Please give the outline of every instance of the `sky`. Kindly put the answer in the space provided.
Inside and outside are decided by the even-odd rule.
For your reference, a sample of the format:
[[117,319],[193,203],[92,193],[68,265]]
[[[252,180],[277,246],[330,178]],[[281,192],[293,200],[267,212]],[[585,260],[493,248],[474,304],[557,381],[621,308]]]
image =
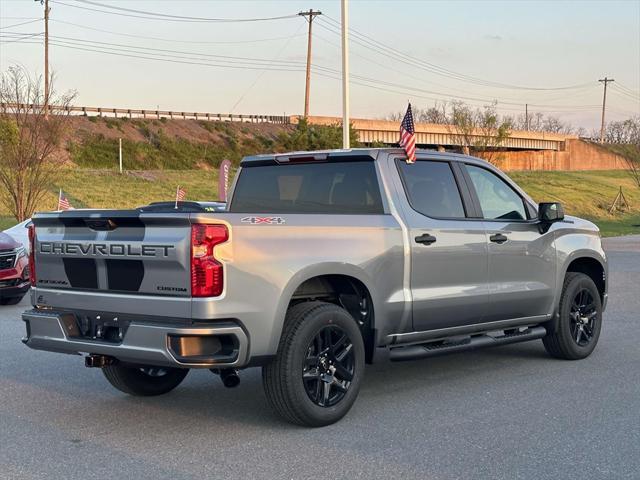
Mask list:
[[[603,87],[597,80],[606,76],[615,79],[607,94],[607,120],[621,120],[640,113],[640,0],[610,1],[506,1],[350,0],[351,117],[380,118],[405,109],[408,100],[418,109],[457,99],[478,107],[496,101],[500,112],[515,115],[523,113],[527,103],[531,113],[544,112],[592,131],[600,122]],[[296,13],[312,8],[323,12],[313,23],[313,70],[311,84],[311,115],[341,115],[340,0],[181,0],[50,0],[50,68],[55,72],[57,91],[77,90],[75,105],[250,114],[296,115],[303,112],[308,23]],[[35,74],[43,73],[43,6],[32,0],[0,0],[0,72],[17,63]],[[236,22],[196,21],[129,11],[211,19],[260,19],[285,16],[281,19]]]

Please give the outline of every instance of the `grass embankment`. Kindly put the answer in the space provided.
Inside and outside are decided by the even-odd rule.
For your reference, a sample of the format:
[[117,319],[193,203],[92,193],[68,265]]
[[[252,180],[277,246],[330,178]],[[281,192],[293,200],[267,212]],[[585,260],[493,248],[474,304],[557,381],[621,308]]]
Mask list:
[[[565,213],[589,219],[599,226],[604,236],[612,236],[630,234],[640,234],[640,189],[626,171],[586,171],[564,172],[533,171],[529,172],[509,172],[509,176],[514,180],[537,201],[558,201],[564,203]],[[609,215],[608,211],[619,190],[622,185],[624,195],[631,206],[629,210],[623,212],[619,211]]]
[[[510,176],[537,201],[559,201],[563,203],[567,214],[588,218],[598,224],[605,236],[640,233],[640,190],[625,171],[561,172],[536,172],[510,172]],[[181,185],[187,192],[187,199],[206,200],[217,200],[217,172],[213,170],[170,170],[129,172],[121,175],[113,171],[101,170],[67,170],[61,172],[54,181],[54,185],[41,206],[40,210],[53,210],[56,206],[58,189],[62,188],[73,205],[78,208],[132,208],[153,201],[174,199],[177,185]],[[619,212],[609,215],[608,210],[616,195],[620,186],[632,208],[627,212]],[[0,205],[0,230],[15,224],[5,208]]]
[[[242,157],[262,152],[279,152],[295,150],[314,150],[340,147],[342,140],[342,129],[338,126],[327,126],[309,125],[301,121],[295,126],[260,123],[221,122],[198,120],[138,119],[86,117],[73,117],[71,121],[71,127],[60,143],[57,153],[58,158],[82,168],[97,169],[114,169],[118,162],[118,142],[121,138],[124,168],[128,170],[185,170],[208,169],[218,166],[223,159],[228,159],[236,166]],[[358,145],[356,134],[352,130],[352,145]]]
[[125,169],[132,170],[172,169],[192,169],[217,167],[224,158],[236,163],[244,156],[257,151],[268,151],[279,148],[286,137],[285,131],[261,133],[255,125],[253,130],[241,124],[233,124],[228,122],[184,121],[148,120],[120,118],[118,119],[90,117],[86,119],[94,130],[89,130],[86,126],[67,140],[66,151],[70,161],[82,168],[99,169],[112,169],[116,165],[118,157],[118,137],[122,137],[122,150]]

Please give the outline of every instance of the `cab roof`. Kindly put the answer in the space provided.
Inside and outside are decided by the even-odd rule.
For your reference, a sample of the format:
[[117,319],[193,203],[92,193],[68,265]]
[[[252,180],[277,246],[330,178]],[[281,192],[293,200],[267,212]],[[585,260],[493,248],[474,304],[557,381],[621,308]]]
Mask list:
[[[255,166],[275,163],[280,164],[305,163],[339,161],[347,161],[355,157],[363,161],[367,157],[374,161],[382,154],[387,154],[404,155],[404,150],[400,148],[355,148],[353,149],[339,149],[308,151],[300,151],[283,153],[265,154],[249,156],[243,158],[240,164],[242,166]],[[439,152],[435,150],[421,149],[417,149],[415,154],[419,157],[427,155],[433,159],[441,158],[442,160],[455,161],[470,161],[476,163],[487,164],[489,163],[480,158],[466,155],[448,152]]]

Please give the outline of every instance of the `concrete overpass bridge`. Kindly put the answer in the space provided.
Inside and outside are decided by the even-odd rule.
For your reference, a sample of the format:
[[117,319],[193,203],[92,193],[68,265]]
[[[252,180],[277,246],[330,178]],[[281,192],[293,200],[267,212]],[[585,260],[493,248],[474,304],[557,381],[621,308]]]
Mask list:
[[[510,150],[537,150],[564,151],[568,140],[576,139],[577,137],[568,135],[545,132],[533,132],[512,130],[510,135],[499,147]],[[395,121],[358,119],[351,119],[351,123],[358,133],[359,142],[370,143],[378,142],[386,144],[397,144],[399,136],[399,122]],[[455,127],[446,125],[415,123],[417,145],[421,146],[448,147],[460,147],[464,145],[463,135],[456,133]],[[311,124],[324,125],[342,124],[342,117],[309,116],[307,121]],[[483,131],[472,132],[471,137],[484,137]],[[295,116],[290,118],[293,124],[298,122],[299,117]]]

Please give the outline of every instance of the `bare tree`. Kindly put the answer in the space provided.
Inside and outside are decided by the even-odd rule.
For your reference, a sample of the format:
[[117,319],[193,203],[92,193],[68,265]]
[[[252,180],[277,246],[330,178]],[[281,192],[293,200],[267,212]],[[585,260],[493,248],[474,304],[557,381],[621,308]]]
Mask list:
[[569,123],[561,120],[557,117],[550,115],[546,115],[540,111],[535,113],[529,113],[528,116],[521,114],[516,117],[503,117],[505,119],[510,118],[513,128],[519,130],[527,130],[537,132],[545,131],[555,133],[580,135],[586,133],[583,128],[576,128]]
[[625,168],[636,184],[640,187],[640,116],[636,116],[625,120],[612,122],[606,124],[605,133],[605,142],[608,148],[621,156],[625,163]]
[[423,109],[417,109],[414,115],[418,122],[424,123],[435,124],[443,125],[448,123],[446,104],[445,102],[440,103],[442,104],[435,103],[434,106]]
[[636,183],[639,188],[640,186],[640,146],[636,146],[635,153],[631,153],[623,156],[625,162],[625,166],[628,173]]
[[[67,109],[76,93],[69,93],[59,96],[51,92],[48,101],[50,116],[45,113],[42,77],[32,78],[23,67],[13,66],[0,76],[0,187],[0,199],[19,222],[30,217],[41,202],[51,185],[51,181],[59,163],[52,155],[58,146],[68,123],[69,110]],[[50,85],[54,84],[52,75]]]
[[[448,122],[446,106],[446,101],[439,104],[436,102],[432,107],[428,107],[424,109],[414,106],[412,109],[414,120],[419,123],[439,124],[443,125]],[[384,119],[387,120],[400,122],[404,117],[406,111],[401,111],[397,112],[393,112],[385,116]]]
[[636,116],[622,121],[611,122],[606,125],[605,134],[605,143],[620,144],[631,144],[640,145],[640,116]]
[[501,118],[497,112],[495,103],[484,107],[474,109],[462,102],[453,102],[450,111],[447,124],[450,134],[455,134],[459,140],[460,146],[471,153],[482,153],[483,158],[492,162],[498,148],[502,146],[509,136],[512,126],[509,118]]

